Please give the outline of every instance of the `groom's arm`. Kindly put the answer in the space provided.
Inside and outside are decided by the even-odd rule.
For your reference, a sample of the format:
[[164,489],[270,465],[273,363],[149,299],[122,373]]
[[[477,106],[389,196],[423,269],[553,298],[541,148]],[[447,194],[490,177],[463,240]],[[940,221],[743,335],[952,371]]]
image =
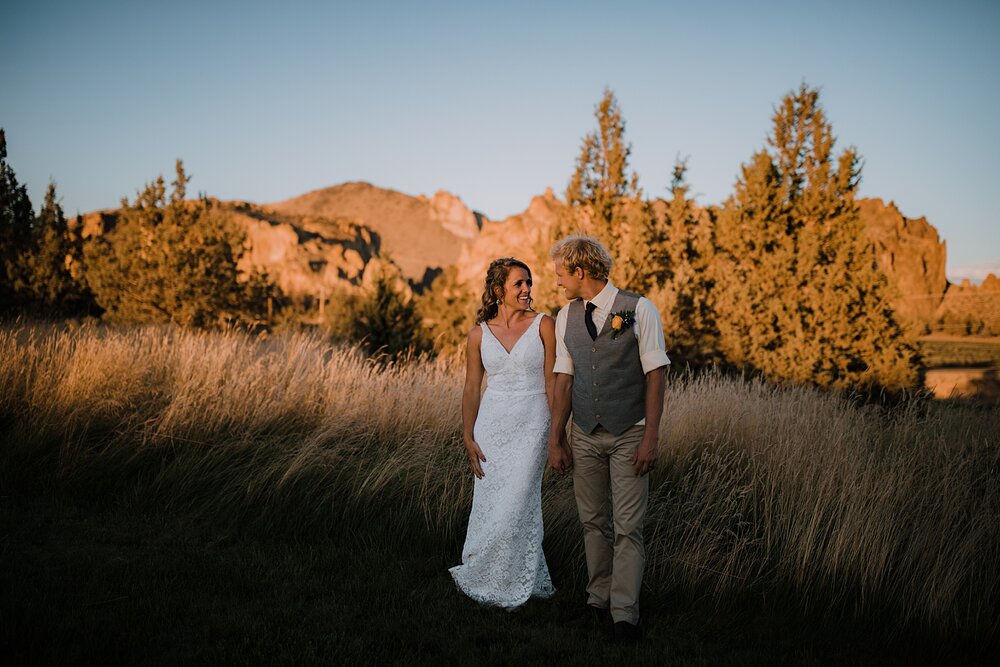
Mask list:
[[642,440],[633,461],[637,476],[644,475],[654,468],[658,455],[658,446],[660,423],[662,415],[665,395],[665,367],[660,367],[646,373],[645,418],[645,426]]
[[646,298],[640,298],[636,308],[636,322],[635,333],[637,337],[641,362],[646,380],[645,407],[645,424],[643,436],[633,460],[636,476],[643,476],[655,467],[658,455],[659,433],[665,395],[665,371],[670,362],[665,350],[665,343],[660,316],[654,304]]
[[567,472],[572,465],[572,455],[570,449],[566,444],[566,428],[571,411],[572,397],[573,376],[565,373],[555,373],[552,408],[551,428],[548,451],[549,465],[555,470],[562,473]]

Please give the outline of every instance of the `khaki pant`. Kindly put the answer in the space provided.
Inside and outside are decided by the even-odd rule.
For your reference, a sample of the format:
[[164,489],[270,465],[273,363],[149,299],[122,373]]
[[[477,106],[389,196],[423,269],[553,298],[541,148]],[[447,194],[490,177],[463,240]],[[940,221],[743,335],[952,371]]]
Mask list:
[[572,428],[573,481],[579,516],[584,530],[584,541],[588,572],[588,604],[602,608],[609,608],[614,621],[639,622],[639,595],[645,563],[643,524],[648,498],[648,474],[637,478],[632,461],[644,433],[644,426],[633,426],[617,437],[599,425],[592,434],[585,433],[574,424]]

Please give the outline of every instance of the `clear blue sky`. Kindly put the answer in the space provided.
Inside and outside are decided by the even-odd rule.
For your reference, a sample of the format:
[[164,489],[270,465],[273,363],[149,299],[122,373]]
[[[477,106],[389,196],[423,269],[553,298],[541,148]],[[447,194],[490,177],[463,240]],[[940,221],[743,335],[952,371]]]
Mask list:
[[1000,273],[1000,219],[994,194],[1000,180],[1000,1],[682,2],[394,2],[103,2],[34,0],[5,5],[0,23],[0,124],[7,132],[9,161],[38,207],[49,178],[55,180],[67,214],[114,206],[182,158],[193,177],[191,189],[224,199],[272,202],[349,180],[363,180],[411,194],[448,190],[495,220],[520,211],[548,187],[563,193],[583,135],[594,127],[593,111],[606,85],[618,95],[633,148],[632,163],[647,194],[665,194],[675,156],[689,156],[689,183],[701,204],[721,202],[731,191],[740,167],[765,141],[774,104],[802,82],[817,86],[840,146],[855,145],[865,158],[861,195],[893,200],[907,217],[926,216],[948,243],[948,274],[954,278],[990,268]]

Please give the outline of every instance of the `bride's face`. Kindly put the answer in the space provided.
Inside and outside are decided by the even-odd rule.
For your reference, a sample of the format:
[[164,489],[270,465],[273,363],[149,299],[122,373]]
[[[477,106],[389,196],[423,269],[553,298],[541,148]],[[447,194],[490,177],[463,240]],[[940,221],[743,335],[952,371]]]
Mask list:
[[508,274],[504,287],[503,304],[508,308],[518,310],[524,310],[530,308],[530,300],[532,281],[529,273],[521,267],[513,267]]

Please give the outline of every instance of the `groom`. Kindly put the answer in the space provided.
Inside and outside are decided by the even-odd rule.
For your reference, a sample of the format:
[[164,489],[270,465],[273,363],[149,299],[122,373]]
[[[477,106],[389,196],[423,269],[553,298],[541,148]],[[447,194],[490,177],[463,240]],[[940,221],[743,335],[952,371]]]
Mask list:
[[[643,522],[648,499],[649,471],[655,468],[665,387],[665,367],[669,364],[659,314],[654,305],[644,297],[618,289],[607,280],[613,262],[606,249],[593,237],[571,236],[560,240],[551,250],[558,284],[571,302],[556,317],[555,385],[549,446],[549,466],[562,473],[572,468],[575,496],[582,525],[588,571],[587,602],[594,617],[613,620],[615,642],[629,643],[641,640],[639,596],[644,567]],[[571,448],[566,442],[566,424],[572,411]]]

